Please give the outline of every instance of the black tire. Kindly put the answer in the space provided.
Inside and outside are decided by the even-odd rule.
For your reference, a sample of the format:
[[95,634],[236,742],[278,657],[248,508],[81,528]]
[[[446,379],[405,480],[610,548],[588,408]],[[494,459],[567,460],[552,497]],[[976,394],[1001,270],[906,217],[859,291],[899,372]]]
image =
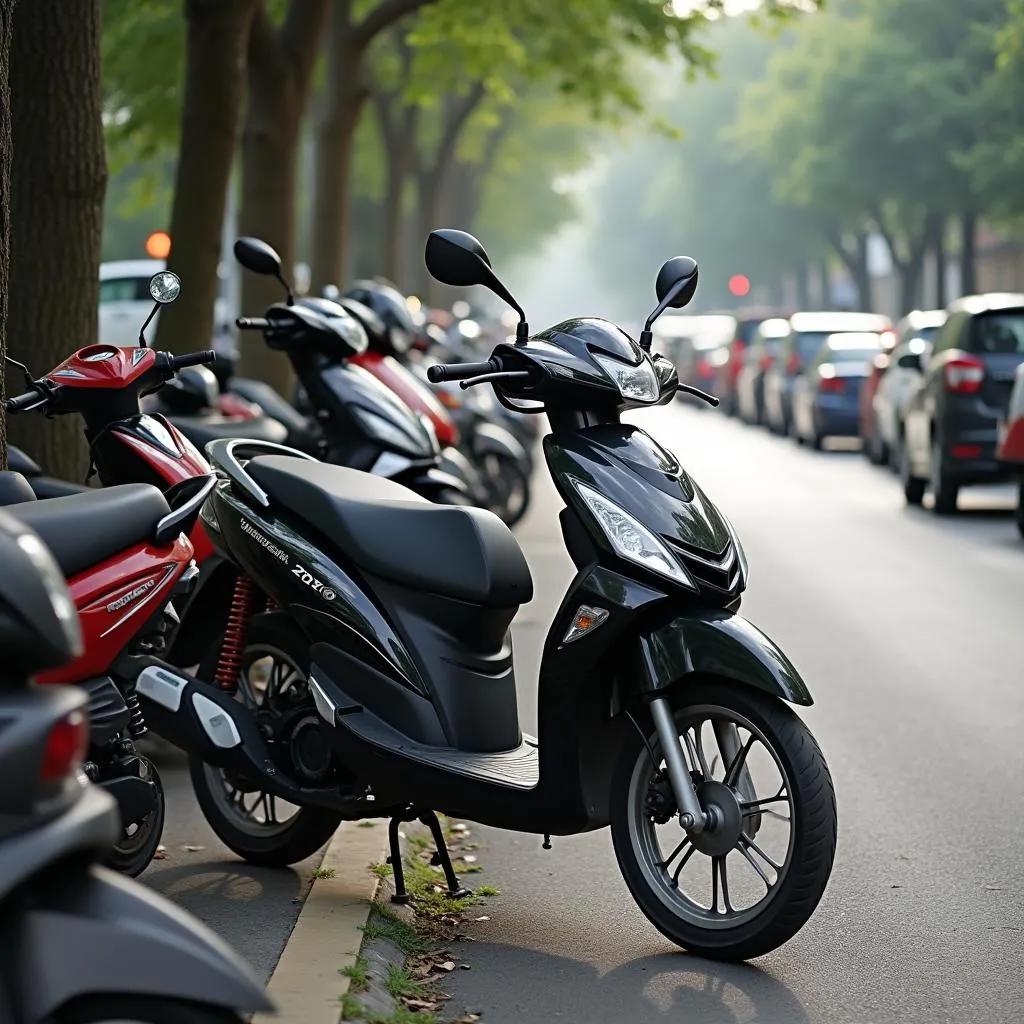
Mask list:
[[933,511],[938,515],[951,515],[957,512],[957,502],[960,486],[955,477],[945,469],[942,457],[942,449],[939,440],[934,440],[932,448],[931,475],[930,483],[933,495]]
[[156,996],[106,994],[79,998],[59,1009],[53,1018],[55,1024],[103,1024],[115,1021],[131,1021],[140,1024],[241,1024],[241,1018],[231,1010],[206,1004],[167,999]]
[[1021,537],[1024,538],[1024,479],[1019,482],[1018,500],[1015,515],[1015,520]]
[[[339,813],[321,807],[302,807],[280,830],[268,830],[264,836],[253,829],[242,828],[226,812],[222,797],[214,791],[214,786],[223,784],[219,771],[208,766],[197,755],[189,755],[189,770],[196,799],[209,825],[223,843],[238,856],[250,863],[270,867],[286,867],[310,857],[331,839],[344,817]],[[310,669],[309,646],[303,634],[289,623],[265,621],[250,624],[244,653],[255,648],[277,651],[307,677]],[[219,640],[200,667],[200,678],[212,678],[219,649]]]
[[823,447],[823,438],[815,431],[807,442],[814,451],[821,451]]
[[[669,698],[678,721],[691,708],[713,705],[744,717],[759,729],[775,749],[792,789],[793,826],[791,852],[776,893],[752,919],[732,927],[702,927],[673,912],[653,888],[640,861],[630,802],[638,771],[642,778],[645,765],[650,765],[650,755],[641,736],[633,729],[621,749],[614,776],[611,803],[611,827],[614,847],[621,872],[640,909],[661,933],[684,950],[714,960],[741,961],[764,955],[790,940],[808,921],[824,893],[834,861],[837,833],[837,814],[833,783],[825,760],[809,729],[782,700],[733,684],[706,681],[678,689]],[[652,749],[658,750],[657,735],[651,725],[642,725]]]
[[927,482],[922,478],[914,476],[912,470],[909,448],[904,436],[901,440],[899,448],[900,456],[899,473],[905,499],[907,506],[921,506],[923,499]]
[[104,863],[113,870],[130,877],[138,877],[150,864],[158,849],[165,824],[165,801],[162,780],[156,767],[149,758],[140,755],[140,759],[143,763],[156,787],[157,795],[157,805],[146,818],[133,836],[124,835],[105,858]]
[[[499,470],[502,476],[505,504],[499,515],[510,528],[516,525],[525,517],[531,502],[531,480],[524,466],[517,459],[499,455]],[[520,500],[509,508],[509,495],[520,494]]]

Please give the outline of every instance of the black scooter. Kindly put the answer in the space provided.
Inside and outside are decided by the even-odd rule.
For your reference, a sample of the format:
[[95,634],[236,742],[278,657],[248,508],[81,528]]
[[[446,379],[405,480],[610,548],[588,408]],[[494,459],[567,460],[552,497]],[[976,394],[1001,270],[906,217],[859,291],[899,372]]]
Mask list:
[[[547,635],[539,682],[539,740],[521,733],[509,625],[534,588],[525,559],[509,529],[486,510],[435,507],[394,483],[260,444],[246,462],[231,443],[217,442],[207,452],[225,478],[202,511],[218,549],[262,587],[270,609],[247,622],[245,665],[262,664],[263,702],[254,708],[226,698],[220,706],[239,723],[317,717],[323,741],[276,758],[275,773],[241,780],[224,771],[219,786],[283,793],[278,775],[302,778],[310,792],[289,824],[263,814],[261,844],[247,840],[258,855],[314,826],[328,804],[339,817],[389,816],[397,899],[406,897],[397,842],[399,822],[418,818],[431,825],[452,894],[460,892],[432,809],[503,828],[546,835],[570,835],[610,825],[619,866],[639,907],[672,942],[704,956],[735,961],[763,955],[790,939],[809,918],[826,888],[836,847],[836,808],[830,775],[818,745],[788,704],[811,705],[807,687],[780,648],[737,613],[748,573],[735,530],[673,456],[642,430],[619,421],[622,410],[668,404],[680,389],[715,404],[717,400],[679,381],[672,363],[650,353],[652,323],[667,307],[684,307],[697,287],[697,263],[682,256],[666,262],[656,280],[658,303],[637,343],[610,322],[572,319],[531,337],[524,315],[493,271],[480,242],[460,231],[436,231],[426,243],[427,268],[443,284],[488,287],[521,313],[514,344],[500,344],[486,362],[433,366],[430,378],[491,385],[506,408],[546,411],[552,431],[544,440],[545,458],[564,505],[559,517],[566,546],[578,570]],[[177,684],[147,693],[146,717],[177,720],[181,746],[200,751],[201,732],[174,709],[191,699]],[[201,773],[239,762],[207,743]]]
[[82,760],[89,734],[86,694],[72,687],[31,685],[29,675],[63,664],[81,651],[82,640],[73,603],[58,568],[37,535],[5,513],[0,513],[0,654],[0,774],[9,783],[0,787],[0,1018],[12,1024],[54,1024],[130,1020],[146,1024],[163,1024],[170,1019],[190,1024],[225,1024],[242,1019],[234,1013],[273,1009],[251,970],[216,935],[147,889],[97,866],[122,831],[115,800],[84,779]]

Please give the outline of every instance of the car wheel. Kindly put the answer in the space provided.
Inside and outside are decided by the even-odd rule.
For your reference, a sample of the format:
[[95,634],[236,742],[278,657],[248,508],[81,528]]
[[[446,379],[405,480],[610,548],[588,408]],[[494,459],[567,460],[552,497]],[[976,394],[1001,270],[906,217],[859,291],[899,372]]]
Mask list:
[[900,446],[900,479],[903,486],[904,495],[907,505],[914,506],[921,506],[927,481],[913,475],[911,465],[909,448],[904,438]]
[[954,514],[957,510],[957,501],[959,490],[959,485],[953,475],[944,466],[942,456],[942,448],[939,440],[934,440],[932,447],[931,472],[931,488],[933,496],[933,509],[936,514],[943,515]]

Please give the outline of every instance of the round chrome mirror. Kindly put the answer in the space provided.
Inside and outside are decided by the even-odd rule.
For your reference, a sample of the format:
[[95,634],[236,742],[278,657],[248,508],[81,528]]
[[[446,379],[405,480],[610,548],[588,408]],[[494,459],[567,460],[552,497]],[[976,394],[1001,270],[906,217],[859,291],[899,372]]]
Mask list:
[[151,278],[149,288],[151,296],[156,303],[167,304],[174,302],[180,294],[181,284],[179,277],[171,271],[162,271]]

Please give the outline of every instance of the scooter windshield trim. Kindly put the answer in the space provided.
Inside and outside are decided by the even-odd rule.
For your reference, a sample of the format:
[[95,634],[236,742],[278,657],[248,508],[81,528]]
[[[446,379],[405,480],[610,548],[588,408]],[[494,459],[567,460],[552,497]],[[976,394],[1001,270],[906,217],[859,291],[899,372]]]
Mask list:
[[696,592],[698,588],[690,576],[665,545],[644,525],[605,496],[573,477],[572,483],[616,553],[625,559]]

